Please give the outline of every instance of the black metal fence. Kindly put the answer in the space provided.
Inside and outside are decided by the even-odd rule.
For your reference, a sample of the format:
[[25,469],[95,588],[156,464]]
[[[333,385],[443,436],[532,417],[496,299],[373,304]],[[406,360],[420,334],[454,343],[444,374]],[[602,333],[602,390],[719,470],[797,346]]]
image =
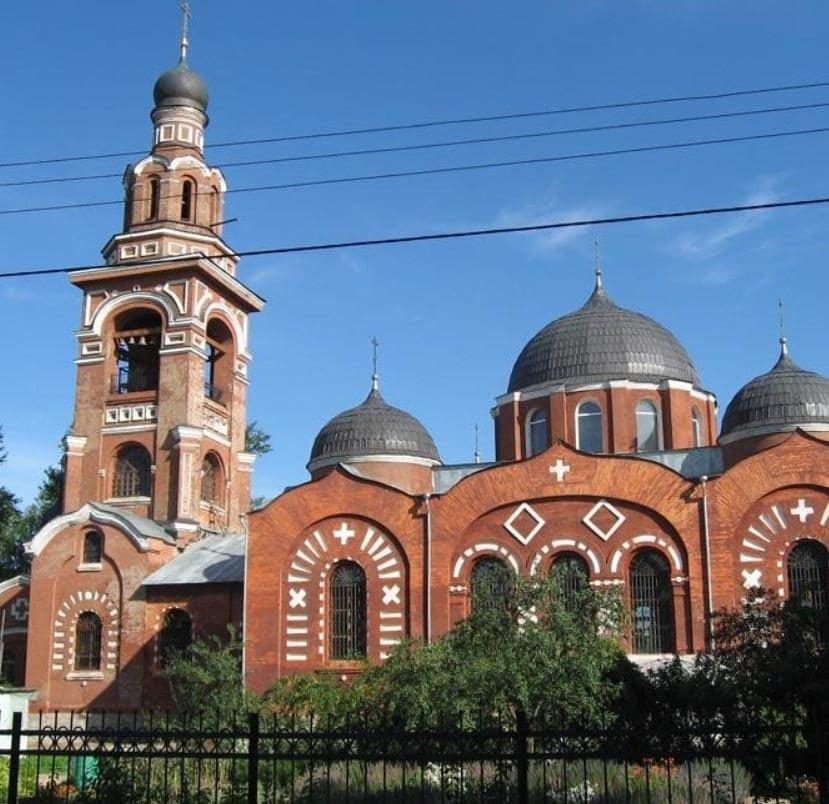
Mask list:
[[241,718],[202,716],[178,720],[153,714],[113,715],[91,714],[42,717],[25,729],[18,713],[10,730],[0,730],[0,785],[9,804],[28,802],[68,802],[220,804],[299,802],[556,802],[575,804],[599,802],[755,803],[821,801],[813,774],[815,761],[804,730],[795,725],[777,726],[736,733],[692,727],[671,735],[630,734],[620,730],[561,730],[529,724],[520,717],[507,726],[491,719],[470,723],[463,719],[434,728],[423,724],[406,727],[380,722],[369,715],[338,720],[251,714]]

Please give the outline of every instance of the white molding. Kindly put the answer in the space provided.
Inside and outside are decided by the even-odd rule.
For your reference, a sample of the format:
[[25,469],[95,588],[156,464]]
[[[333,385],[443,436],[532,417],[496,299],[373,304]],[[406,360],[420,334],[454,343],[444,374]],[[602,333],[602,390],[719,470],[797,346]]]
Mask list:
[[174,441],[174,442],[179,443],[185,439],[200,440],[204,434],[204,428],[190,425],[178,425],[170,430],[170,434]]
[[64,442],[64,450],[65,454],[73,456],[82,456],[88,440],[87,436],[80,436],[66,435]]
[[103,434],[126,434],[140,432],[153,431],[157,430],[157,423],[148,423],[150,424],[130,425],[116,425],[112,426],[108,425],[102,425],[101,430]]
[[167,320],[163,323],[167,326],[176,319],[176,313],[165,294],[146,290],[144,291],[127,291],[116,296],[112,296],[98,306],[93,315],[89,325],[91,331],[100,337],[102,336],[103,323],[117,308],[126,304],[133,304],[138,301],[144,301],[158,304],[163,308]]
[[829,424],[823,423],[810,423],[806,422],[786,425],[773,425],[757,426],[738,430],[723,436],[721,435],[718,440],[720,444],[726,444],[745,439],[757,436],[780,433],[780,434],[793,432],[798,429],[808,432],[829,432]]
[[26,575],[18,575],[0,583],[0,594],[16,586],[30,586],[30,578]]
[[313,472],[319,469],[340,464],[365,463],[392,463],[411,464],[421,466],[430,467],[442,465],[442,461],[413,456],[382,454],[379,455],[351,456],[343,458],[321,458],[309,462],[307,466],[308,470]]

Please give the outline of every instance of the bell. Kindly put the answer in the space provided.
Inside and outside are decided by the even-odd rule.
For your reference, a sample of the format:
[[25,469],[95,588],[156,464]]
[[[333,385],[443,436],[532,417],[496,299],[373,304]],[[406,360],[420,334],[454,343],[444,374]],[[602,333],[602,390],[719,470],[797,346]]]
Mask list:
[[145,337],[144,336],[140,336],[138,340],[138,344],[142,346],[146,346],[147,345],[147,341]]

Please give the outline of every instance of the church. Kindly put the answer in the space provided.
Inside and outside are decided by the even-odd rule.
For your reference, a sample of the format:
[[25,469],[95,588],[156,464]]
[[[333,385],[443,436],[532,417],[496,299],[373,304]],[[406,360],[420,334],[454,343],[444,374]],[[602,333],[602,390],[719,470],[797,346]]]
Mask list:
[[348,679],[367,663],[380,663],[405,639],[435,641],[468,615],[476,585],[491,582],[498,567],[531,578],[563,566],[573,581],[618,589],[630,614],[627,653],[645,659],[704,651],[711,643],[714,611],[737,606],[752,588],[824,607],[829,586],[829,379],[798,366],[783,337],[767,373],[746,381],[718,421],[718,405],[682,344],[660,322],[615,304],[599,269],[572,312],[545,325],[523,348],[493,405],[495,462],[445,465],[431,436],[415,416],[388,403],[376,371],[356,406],[332,416],[309,446],[308,481],[249,511],[254,456],[245,450],[251,316],[263,310],[264,300],[240,279],[239,258],[222,237],[226,183],[221,171],[204,160],[208,97],[206,82],[188,66],[185,38],[179,64],[159,77],[154,89],[152,149],[124,172],[124,227],[103,246],[103,265],[69,274],[81,297],[74,420],[65,444],[64,510],[26,543],[32,573],[0,585],[0,602],[7,627],[4,668],[17,683],[34,691],[34,710],[135,709],[165,701],[164,667],[174,651],[233,626],[242,637],[244,681],[259,693],[289,673],[324,672]]

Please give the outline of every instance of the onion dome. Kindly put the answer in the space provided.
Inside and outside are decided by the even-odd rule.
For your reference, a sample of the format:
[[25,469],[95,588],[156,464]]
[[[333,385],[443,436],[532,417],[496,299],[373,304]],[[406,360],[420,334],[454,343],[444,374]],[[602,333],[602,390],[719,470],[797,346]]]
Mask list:
[[204,113],[207,109],[209,98],[208,89],[204,80],[196,73],[189,69],[186,59],[182,58],[177,66],[163,73],[156,82],[154,89],[155,108],[182,106],[194,108]]
[[597,269],[595,288],[586,303],[578,310],[553,321],[537,333],[524,347],[513,367],[507,392],[519,391],[538,384],[554,382],[577,384],[622,379],[651,382],[672,379],[699,385],[700,379],[686,350],[668,330],[647,316],[618,306],[610,298],[603,287],[601,271]]
[[319,432],[312,447],[308,468],[312,472],[329,465],[359,460],[384,460],[403,462],[407,459],[414,463],[437,464],[441,462],[439,454],[431,436],[422,424],[411,414],[387,404],[379,392],[375,378],[369,396],[358,406],[340,413],[328,422]]
[[727,441],[778,431],[789,431],[801,427],[807,429],[813,424],[829,425],[829,380],[820,374],[802,369],[794,363],[789,354],[786,338],[780,338],[781,350],[779,359],[770,371],[751,380],[739,390],[727,407],[722,423],[721,438]]

